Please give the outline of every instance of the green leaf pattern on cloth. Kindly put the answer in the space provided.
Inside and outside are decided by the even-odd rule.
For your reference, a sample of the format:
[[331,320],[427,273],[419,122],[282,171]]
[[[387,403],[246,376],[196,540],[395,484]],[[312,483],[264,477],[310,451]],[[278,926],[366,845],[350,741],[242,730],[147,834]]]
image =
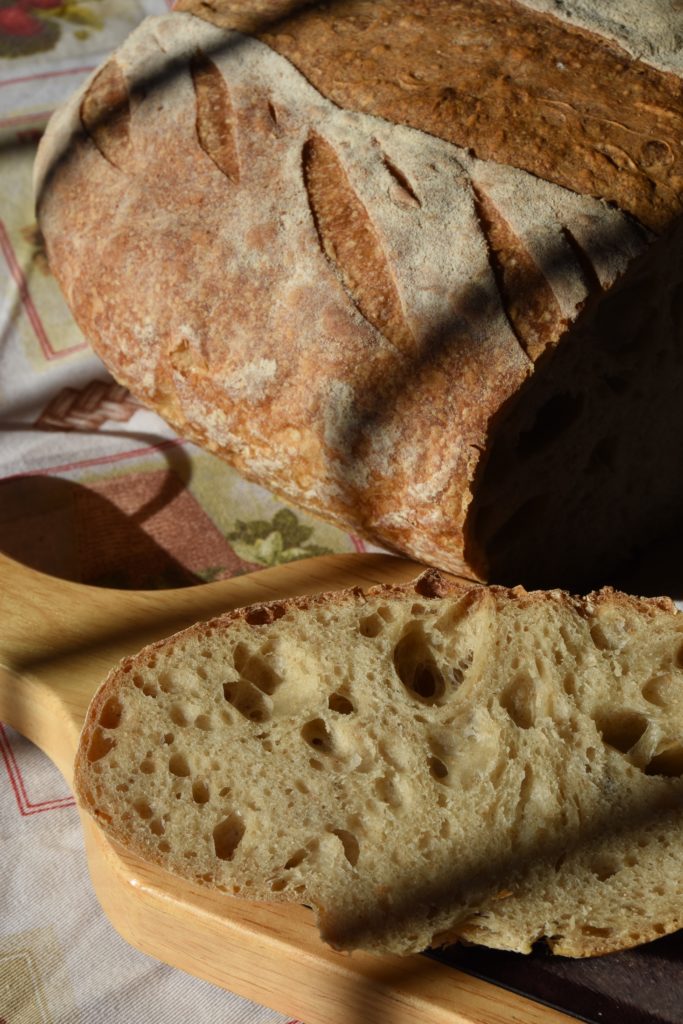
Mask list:
[[313,527],[301,524],[297,515],[289,508],[282,508],[275,513],[271,520],[258,520],[244,521],[237,518],[234,530],[226,535],[235,550],[243,559],[265,566],[272,566],[282,564],[303,558],[332,553],[332,549],[315,543],[311,543],[310,539],[314,531]]

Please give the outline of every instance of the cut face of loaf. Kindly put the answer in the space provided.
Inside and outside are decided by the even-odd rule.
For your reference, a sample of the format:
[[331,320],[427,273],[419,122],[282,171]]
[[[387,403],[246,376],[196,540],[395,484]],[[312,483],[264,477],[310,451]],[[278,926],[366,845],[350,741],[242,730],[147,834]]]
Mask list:
[[[554,169],[562,148],[550,130],[529,171],[503,162],[516,160],[520,146],[482,153],[470,138],[412,118],[400,103],[375,109],[330,92],[329,81],[358,69],[339,57],[317,78],[305,56],[323,52],[307,37],[285,56],[275,51],[287,34],[263,42],[180,13],[145,22],[49,124],[36,167],[39,216],[52,266],[78,321],[116,377],[186,436],[227,459],[246,475],[312,511],[429,564],[499,582],[582,585],[628,553],[633,544],[673,521],[683,502],[683,404],[677,399],[683,384],[683,237],[675,194],[679,155],[665,170],[614,174],[591,129],[591,161],[619,184],[615,194],[577,179],[573,192],[552,168],[542,181],[537,164],[550,151]],[[671,73],[648,71],[609,51],[613,75],[630,86],[628,139],[640,129],[643,103],[658,104],[657,128],[681,118],[680,83]],[[638,222],[585,190],[614,199],[632,178]],[[592,95],[589,81],[583,79],[582,118],[593,125]],[[503,18],[494,18],[499,48],[508,51]],[[449,5],[431,1],[434,19],[447,18]],[[576,57],[582,36],[563,40]],[[514,111],[537,108],[512,97]],[[561,121],[562,99],[552,107]]]
[[315,908],[323,937],[337,948],[407,953],[461,939],[523,952],[543,938],[555,952],[579,957],[627,947],[676,930],[683,925],[683,620],[668,600],[640,600],[606,590],[588,597],[453,584],[431,569],[412,585],[334,594],[246,608],[185,631],[122,662],[105,681],[89,709],[76,762],[75,783],[80,802],[116,842],[177,875],[240,897],[304,903]]

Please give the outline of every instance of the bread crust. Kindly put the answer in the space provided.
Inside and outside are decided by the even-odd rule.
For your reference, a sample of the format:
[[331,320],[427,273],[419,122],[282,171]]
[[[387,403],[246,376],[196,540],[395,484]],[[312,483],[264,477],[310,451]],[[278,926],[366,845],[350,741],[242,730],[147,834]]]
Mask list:
[[683,61],[676,39],[676,11],[671,3],[660,4],[658,12],[645,12],[624,0],[605,11],[578,2],[562,4],[547,0],[519,4],[516,0],[430,0],[407,9],[399,0],[338,0],[329,11],[310,3],[289,13],[290,3],[181,0],[175,6],[224,27],[252,32],[292,62],[319,91],[344,108],[359,110],[412,126],[471,150],[478,157],[518,167],[577,192],[607,198],[654,230],[662,231],[682,212],[683,160],[679,139],[683,116],[680,79]]
[[379,543],[450,571],[482,578],[486,560],[466,551],[471,488],[490,442],[491,424],[533,374],[536,361],[569,340],[566,329],[645,252],[651,236],[599,200],[575,195],[514,168],[476,159],[464,149],[410,128],[336,107],[320,95],[284,58],[254,39],[221,31],[187,14],[147,21],[49,124],[35,168],[39,215],[52,268],[80,325],[116,377],[185,436],[227,459],[248,477],[308,509]]

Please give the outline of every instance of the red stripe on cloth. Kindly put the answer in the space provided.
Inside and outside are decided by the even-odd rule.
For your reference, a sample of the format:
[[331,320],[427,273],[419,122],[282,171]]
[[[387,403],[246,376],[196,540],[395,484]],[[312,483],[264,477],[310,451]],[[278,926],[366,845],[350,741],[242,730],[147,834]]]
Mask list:
[[62,808],[75,806],[75,799],[70,796],[63,797],[37,802],[31,801],[28,795],[20,767],[15,756],[4,725],[0,722],[0,755],[4,763],[20,814],[25,816]]
[[95,65],[91,65],[68,69],[54,70],[36,73],[5,80],[0,83],[0,87],[8,85],[38,80],[41,79],[65,76],[66,75],[87,73],[94,70]]
[[354,534],[350,534],[349,536],[356,551],[362,553],[366,551],[365,543],[362,539]]
[[38,123],[45,123],[51,115],[52,110],[44,110],[32,114],[18,115],[0,120],[0,128],[16,125]]
[[173,447],[184,445],[188,443],[185,439],[173,438],[156,444],[115,454],[87,459],[36,470],[26,471],[1,478],[3,482],[26,477],[51,475],[63,472],[67,472],[78,469],[88,468],[92,466],[114,463],[160,451]]
[[22,268],[17,259],[8,233],[2,221],[0,221],[0,245],[11,273],[16,283],[21,301],[27,316],[34,330],[45,359],[49,361],[61,358],[78,351],[85,350],[89,346],[86,341],[62,350],[56,351],[51,344],[29,292],[27,281]]

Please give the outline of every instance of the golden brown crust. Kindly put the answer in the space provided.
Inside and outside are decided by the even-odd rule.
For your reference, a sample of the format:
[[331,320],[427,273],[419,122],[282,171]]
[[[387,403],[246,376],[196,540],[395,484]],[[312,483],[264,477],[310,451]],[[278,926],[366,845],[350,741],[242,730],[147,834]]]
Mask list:
[[288,3],[236,2],[229,0],[177,0],[176,9],[188,11],[222,26],[250,31],[288,58],[321,92],[343,107],[379,115],[397,123],[407,124],[473,150],[477,156],[518,167],[583,194],[600,196],[615,203],[658,232],[680,215],[683,184],[683,92],[678,78],[630,57],[616,43],[509,0],[434,0],[411,4],[409,12],[400,0],[343,0],[328,10],[307,6],[287,15]]
[[335,523],[350,526],[374,541],[450,571],[477,575],[464,550],[471,485],[487,447],[491,421],[529,378],[536,358],[562,340],[581,307],[611,285],[647,243],[627,219],[600,202],[579,197],[509,167],[481,162],[448,143],[368,116],[341,111],[325,100],[281,57],[259,42],[219,31],[186,14],[147,22],[51,123],[41,148],[37,168],[40,219],[52,267],[80,324],[116,377],[187,437],[224,457],[248,477]]

